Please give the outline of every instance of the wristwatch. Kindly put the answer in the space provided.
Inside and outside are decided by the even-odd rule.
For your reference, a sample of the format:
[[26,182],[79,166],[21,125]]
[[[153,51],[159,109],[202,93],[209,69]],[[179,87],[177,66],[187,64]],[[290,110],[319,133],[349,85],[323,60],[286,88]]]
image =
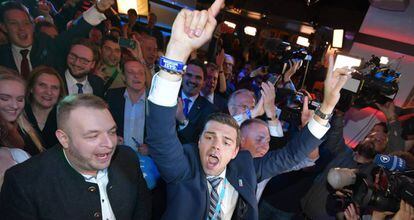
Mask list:
[[316,115],[320,117],[321,119],[326,120],[330,120],[332,118],[333,114],[334,113],[326,114],[322,112],[321,112],[319,108],[317,108],[314,113]]
[[163,56],[159,58],[159,67],[163,70],[172,74],[176,74],[181,75],[185,73],[187,66],[186,64],[182,62],[169,59]]

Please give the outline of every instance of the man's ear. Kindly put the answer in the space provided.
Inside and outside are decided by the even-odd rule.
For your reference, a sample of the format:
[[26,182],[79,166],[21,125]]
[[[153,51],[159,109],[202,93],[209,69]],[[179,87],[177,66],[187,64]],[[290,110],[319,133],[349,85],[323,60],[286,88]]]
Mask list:
[[55,134],[59,142],[62,146],[63,148],[67,149],[69,146],[69,138],[68,136],[63,130],[59,129],[57,130],[56,130]]
[[5,33],[7,34],[8,32],[6,27],[4,23],[2,22],[0,22],[0,30]]
[[232,155],[232,159],[234,159],[237,155],[240,149],[240,146],[236,146],[235,151],[234,149],[234,154]]

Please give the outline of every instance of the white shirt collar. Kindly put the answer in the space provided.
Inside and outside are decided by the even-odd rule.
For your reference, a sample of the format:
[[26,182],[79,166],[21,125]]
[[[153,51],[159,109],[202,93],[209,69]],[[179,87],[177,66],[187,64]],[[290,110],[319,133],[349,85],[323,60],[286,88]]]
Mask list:
[[[143,92],[142,95],[141,95],[136,103],[140,102],[141,101],[145,101],[146,93],[147,92]],[[129,96],[128,90],[126,88],[125,91],[123,95],[125,99],[127,99],[131,101],[132,102]]]
[[193,104],[197,98],[198,98],[199,94],[196,95],[191,97],[187,97],[183,91],[181,93],[181,97],[183,100],[186,99],[186,98],[191,100],[192,102]]
[[216,177],[220,177],[223,178],[223,181],[226,177],[226,168],[217,176],[206,176],[207,179]]
[[28,49],[30,52],[32,48],[32,45],[26,48],[23,48],[18,46],[14,44],[11,44],[11,46],[12,50],[13,50],[18,53],[20,54],[20,51],[26,49]]
[[65,77],[68,81],[66,82],[71,85],[75,85],[75,84],[80,83],[85,86],[88,81],[88,76],[85,77],[85,80],[84,80],[80,82],[75,78],[72,75],[69,70],[68,68],[65,72]]
[[73,169],[84,177],[85,181],[89,182],[93,181],[94,177],[96,179],[100,179],[106,177],[108,175],[107,170],[107,168],[106,168],[102,170],[98,170],[97,174],[96,176],[84,174],[78,172],[67,158],[65,150],[62,149],[63,152],[66,160],[68,163]]

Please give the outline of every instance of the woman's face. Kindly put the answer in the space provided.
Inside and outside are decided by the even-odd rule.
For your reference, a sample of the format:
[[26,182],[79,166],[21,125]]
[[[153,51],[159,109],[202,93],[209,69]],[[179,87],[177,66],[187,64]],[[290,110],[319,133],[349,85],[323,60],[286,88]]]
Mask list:
[[32,89],[31,91],[33,99],[33,102],[39,106],[40,106],[47,109],[52,108],[58,101],[60,94],[60,88],[61,86],[58,78],[54,75],[44,73],[39,76],[34,84]]
[[12,80],[4,80],[0,82],[0,114],[3,119],[8,122],[15,122],[18,117],[22,111],[24,107],[25,103],[25,89],[24,85],[20,82]]

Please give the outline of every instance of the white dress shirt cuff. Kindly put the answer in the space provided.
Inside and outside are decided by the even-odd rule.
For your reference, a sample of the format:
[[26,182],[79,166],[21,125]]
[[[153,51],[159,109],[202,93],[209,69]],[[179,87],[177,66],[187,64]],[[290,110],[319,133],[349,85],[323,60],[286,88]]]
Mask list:
[[268,125],[270,134],[273,137],[281,137],[285,136],[283,134],[283,130],[282,126],[280,122],[279,122],[275,125],[270,125],[270,124]]
[[98,12],[98,11],[95,6],[92,7],[87,10],[88,11],[83,12],[83,17],[86,22],[93,26],[95,26],[99,24],[103,21],[106,20],[106,16],[102,13]]
[[151,102],[157,105],[163,106],[166,107],[172,107],[176,105],[177,103],[178,94],[181,86],[181,79],[177,81],[172,81],[159,77],[158,73],[153,76],[150,92],[148,98]]
[[316,138],[321,139],[326,133],[329,129],[330,128],[330,124],[328,123],[326,126],[322,125],[319,123],[312,117],[308,124],[307,125],[309,130]]

